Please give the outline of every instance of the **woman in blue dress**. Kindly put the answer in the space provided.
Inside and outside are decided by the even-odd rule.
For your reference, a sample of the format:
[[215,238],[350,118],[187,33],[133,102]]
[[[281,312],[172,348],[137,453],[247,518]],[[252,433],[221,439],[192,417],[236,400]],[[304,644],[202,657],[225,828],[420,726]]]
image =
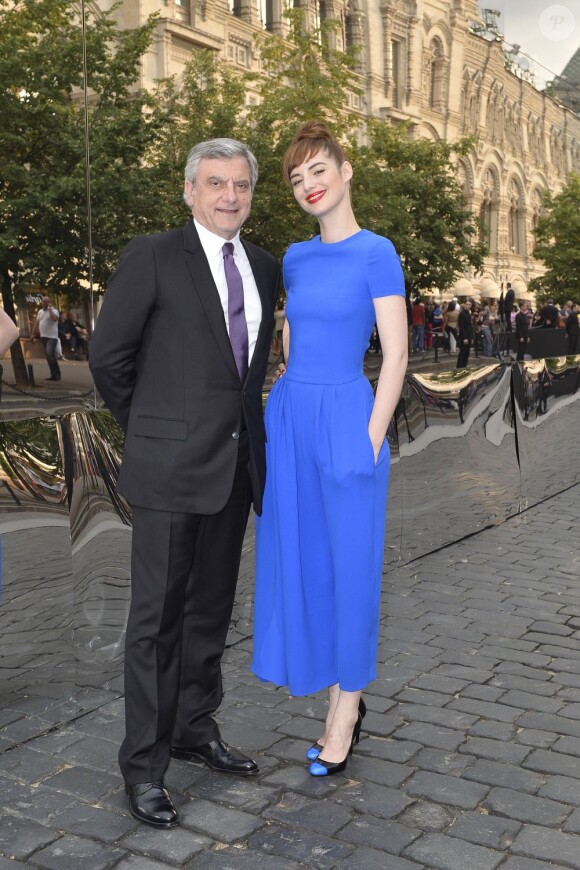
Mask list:
[[[320,236],[291,246],[284,258],[284,280],[287,298],[283,346],[287,368],[273,388],[266,407],[267,478],[262,517],[257,519],[256,547],[255,637],[252,669],[259,678],[289,687],[292,695],[306,695],[328,687],[329,703],[324,732],[307,752],[312,776],[329,775],[343,770],[360,732],[365,706],[360,693],[376,676],[380,596],[390,454],[385,435],[401,391],[407,360],[407,325],[402,268],[391,241],[359,227],[351,207],[350,186],[353,170],[342,149],[323,124],[313,121],[302,125],[284,158],[283,173],[300,207],[319,221]],[[363,370],[364,355],[376,320],[383,351],[383,362],[375,397]]]

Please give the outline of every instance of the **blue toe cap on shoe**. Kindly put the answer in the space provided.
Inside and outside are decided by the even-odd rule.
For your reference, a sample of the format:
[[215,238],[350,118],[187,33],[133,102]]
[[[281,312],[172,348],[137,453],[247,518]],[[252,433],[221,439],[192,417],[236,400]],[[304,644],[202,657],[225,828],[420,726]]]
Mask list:
[[318,757],[320,753],[320,750],[314,749],[312,746],[306,753],[306,758],[311,761],[315,761]]
[[309,773],[314,776],[324,776],[328,774],[328,769],[323,765],[317,762],[313,762],[309,768]]

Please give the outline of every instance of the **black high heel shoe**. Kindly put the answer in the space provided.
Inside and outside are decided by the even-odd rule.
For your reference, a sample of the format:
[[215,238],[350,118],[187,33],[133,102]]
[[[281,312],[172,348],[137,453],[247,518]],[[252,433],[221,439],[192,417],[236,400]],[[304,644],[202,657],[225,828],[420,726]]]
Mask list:
[[[316,742],[306,751],[306,758],[310,761],[314,761],[318,758],[324,747],[320,743]],[[366,704],[361,696],[359,703],[358,710],[361,721],[365,716],[367,711]],[[359,733],[360,735],[360,728]]]
[[320,758],[312,762],[309,768],[309,773],[313,776],[324,776],[337,774],[345,770],[349,757],[353,751],[354,745],[359,743],[362,724],[362,716],[359,711],[358,717],[353,730],[352,738],[349,750],[345,758],[339,762],[328,762]]

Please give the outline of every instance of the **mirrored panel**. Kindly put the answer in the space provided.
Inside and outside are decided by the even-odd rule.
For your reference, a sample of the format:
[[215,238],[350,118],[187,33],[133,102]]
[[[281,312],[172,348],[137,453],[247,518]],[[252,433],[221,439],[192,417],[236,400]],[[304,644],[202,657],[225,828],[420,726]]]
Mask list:
[[62,458],[55,419],[36,419],[0,424],[0,529],[2,552],[2,597],[0,603],[0,708],[22,703],[22,696],[39,696],[35,708],[40,711],[43,699],[64,699],[73,695],[75,684],[75,658],[73,642],[73,584],[67,487],[64,479]]
[[580,429],[580,355],[552,358],[519,363],[513,367],[514,398],[521,477],[522,505],[524,509],[580,481],[580,440],[577,433]]
[[59,426],[69,498],[74,585],[73,608],[73,642],[77,669],[76,678],[78,687],[97,686],[106,689],[119,685],[122,671],[124,637],[130,597],[130,570],[131,518],[129,506],[115,490],[122,451],[122,432],[108,412],[70,414],[60,419]]
[[434,373],[408,373],[397,415],[399,450],[399,472],[402,483],[401,507],[403,528],[401,558],[408,561],[517,513],[519,506],[519,473],[510,395],[511,367],[493,364],[474,369],[445,371]]

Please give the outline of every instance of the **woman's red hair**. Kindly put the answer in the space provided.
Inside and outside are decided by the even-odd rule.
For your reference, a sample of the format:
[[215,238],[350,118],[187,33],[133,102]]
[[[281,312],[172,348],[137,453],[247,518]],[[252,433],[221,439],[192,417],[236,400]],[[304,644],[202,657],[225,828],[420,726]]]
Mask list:
[[321,150],[325,151],[328,155],[334,159],[338,167],[341,167],[347,158],[342,148],[324,124],[318,121],[309,121],[302,124],[285,154],[282,163],[282,173],[285,180],[290,184],[290,177],[293,170]]

